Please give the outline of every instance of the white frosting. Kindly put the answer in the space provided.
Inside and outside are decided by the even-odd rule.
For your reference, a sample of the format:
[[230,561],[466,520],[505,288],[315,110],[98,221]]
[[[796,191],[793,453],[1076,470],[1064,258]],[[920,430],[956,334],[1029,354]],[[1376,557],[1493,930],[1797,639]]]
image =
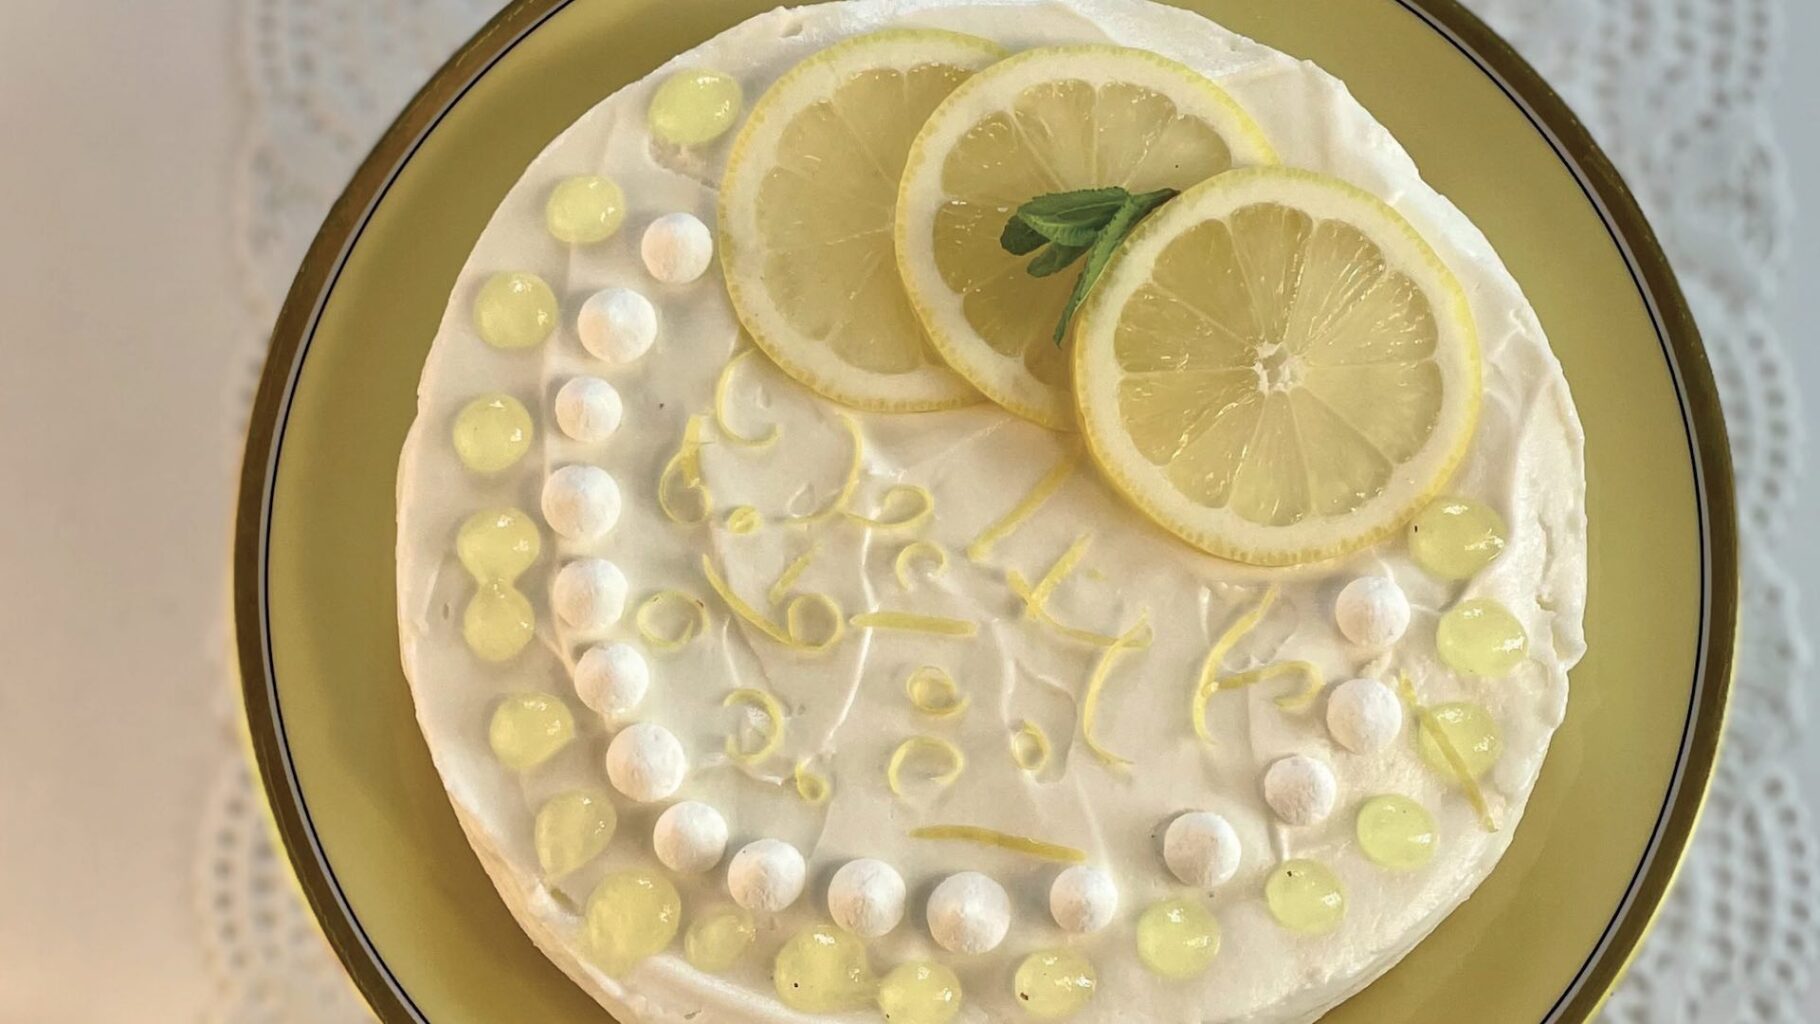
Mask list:
[[628,288],[613,287],[597,291],[585,301],[577,317],[577,333],[584,347],[598,359],[616,366],[632,363],[644,355],[655,341],[659,329],[656,308],[643,294]]
[[574,674],[574,682],[577,695],[585,705],[611,723],[617,722],[635,710],[643,700],[650,686],[651,674],[649,663],[638,649],[630,644],[621,642],[590,647],[577,662]]
[[944,950],[964,955],[980,955],[995,949],[1004,939],[1011,925],[1011,908],[1008,894],[1000,884],[984,874],[969,871],[951,875],[940,882],[930,895],[927,906],[927,923],[931,936]]
[[1395,692],[1385,684],[1372,678],[1358,678],[1344,682],[1332,690],[1327,701],[1326,720],[1330,734],[1342,746],[1353,753],[1370,754],[1385,750],[1397,737],[1403,728],[1404,710]]
[[592,376],[577,376],[568,381],[558,392],[554,404],[554,413],[559,428],[571,439],[588,444],[596,444],[606,441],[618,430],[623,417],[623,402],[617,390],[608,381]]
[[[1304,1024],[1384,971],[1476,888],[1510,843],[1567,700],[1567,670],[1581,655],[1586,556],[1580,431],[1566,387],[1533,313],[1481,233],[1421,180],[1409,158],[1338,82],[1315,67],[1236,37],[1185,11],[1133,0],[856,0],[759,16],[669,65],[723,69],[753,97],[799,59],[862,31],[905,24],[986,34],[1010,47],[1107,40],[1156,50],[1214,76],[1259,122],[1287,164],[1337,175],[1393,203],[1458,274],[1480,332],[1484,374],[1483,413],[1470,451],[1447,489],[1495,507],[1510,527],[1504,554],[1464,584],[1428,578],[1396,538],[1332,563],[1262,573],[1200,555],[1157,531],[1103,483],[1089,461],[988,557],[902,591],[891,577],[891,555],[909,538],[843,520],[736,536],[721,525],[727,509],[750,504],[770,521],[822,508],[841,486],[851,449],[835,408],[756,357],[745,362],[731,400],[736,423],[780,426],[783,439],[767,451],[711,442],[701,452],[717,515],[704,526],[678,527],[658,511],[652,491],[689,418],[709,410],[716,376],[743,340],[723,289],[710,279],[679,289],[651,281],[634,231],[582,249],[551,244],[539,213],[552,183],[574,174],[605,174],[622,183],[634,212],[686,211],[712,223],[725,145],[679,153],[651,146],[644,120],[650,80],[612,96],[552,144],[499,206],[459,277],[420,384],[420,415],[399,468],[399,628],[420,722],[450,795],[512,909],[541,945],[628,1024],[804,1024],[776,1000],[766,969],[780,940],[823,916],[819,901],[799,900],[764,933],[749,961],[722,977],[703,977],[674,948],[616,980],[582,965],[579,915],[593,876],[544,882],[529,842],[534,809],[548,792],[601,784],[598,758],[560,756],[524,778],[502,770],[485,746],[484,711],[511,689],[568,687],[570,654],[593,641],[564,627],[548,603],[552,570],[534,566],[523,585],[537,612],[538,639],[504,671],[475,660],[445,612],[473,596],[450,539],[474,510],[537,499],[536,456],[497,478],[469,474],[450,449],[446,424],[474,394],[509,392],[540,412],[541,469],[596,463],[624,485],[625,508],[609,539],[559,536],[562,559],[607,554],[645,594],[673,587],[706,599],[710,628],[664,661],[637,716],[672,729],[692,764],[687,794],[720,810],[734,837],[774,836],[804,853],[819,885],[849,859],[877,857],[903,874],[917,915],[935,882],[964,867],[987,866],[1021,910],[1009,939],[976,962],[983,976],[1005,978],[1028,949],[1058,940],[1044,910],[1054,872],[1044,864],[908,835],[919,824],[968,823],[1073,846],[1113,878],[1126,909],[1182,893],[1157,856],[1157,831],[1189,808],[1217,809],[1230,825],[1235,865],[1207,898],[1226,936],[1216,971],[1164,985],[1135,958],[1125,911],[1093,943],[1100,990],[1074,1024]],[[1406,669],[1425,703],[1476,700],[1498,721],[1505,753],[1480,782],[1503,829],[1486,833],[1460,790],[1418,757],[1411,728],[1373,757],[1342,755],[1312,714],[1279,709],[1290,679],[1217,694],[1208,707],[1209,745],[1190,730],[1184,699],[1214,638],[1274,581],[1281,592],[1269,616],[1229,654],[1229,672],[1297,658],[1334,680]],[[866,440],[854,506],[874,514],[889,486],[927,487],[938,512],[914,534],[957,554],[1072,448],[1070,441],[984,405],[908,417],[852,413]],[[703,553],[754,606],[809,541],[819,547],[797,589],[825,594],[848,614],[885,606],[980,622],[969,641],[859,630],[814,659],[788,651],[733,617],[701,580]],[[1114,773],[1080,748],[1079,700],[1095,654],[1054,636],[1007,604],[1005,571],[1036,577],[1085,530],[1093,547],[1049,602],[1057,619],[1101,632],[1119,630],[1148,608],[1156,640],[1120,660],[1106,681],[1094,735],[1134,764]],[[880,769],[903,735],[928,728],[902,698],[905,672],[940,663],[973,698],[969,713],[939,726],[967,755],[966,773],[938,795],[891,796]],[[1517,615],[1530,639],[1530,659],[1496,687],[1460,679],[1441,665],[1431,645],[1436,614],[1464,595],[1494,598]],[[477,339],[470,316],[473,290],[502,266],[538,273],[566,300],[563,324],[539,349],[500,354]],[[1441,842],[1422,872],[1385,872],[1358,853],[1349,806],[1369,794],[1396,792],[1433,812]],[[609,373],[575,334],[574,298],[612,287],[648,288],[665,341]],[[1281,857],[1310,857],[1332,868],[1347,889],[1346,919],[1318,942],[1283,931],[1262,908],[1262,883]],[[1295,753],[1330,759],[1349,795],[1340,810],[1315,826],[1282,828],[1258,784],[1267,764]],[[1412,604],[1412,625],[1391,652],[1365,651],[1338,630],[1334,600],[1342,584],[1366,575],[1394,579]],[[582,374],[610,375],[629,408],[611,444],[581,449],[550,421],[551,388]],[[745,685],[772,691],[790,714],[780,750],[759,767],[727,764],[725,692]],[[866,941],[877,968],[924,956],[955,964],[916,926]],[[1004,738],[1029,720],[1057,743],[1048,768],[1030,775],[1010,760]],[[969,985],[967,1015],[1012,1021],[1022,1014],[1006,984]],[[827,804],[808,805],[789,784],[789,766],[812,756],[835,786]],[[676,879],[689,915],[724,898],[713,873]],[[652,863],[645,844],[622,836],[599,858],[602,870]],[[579,722],[576,751],[600,749],[602,725]],[[515,895],[543,888],[563,898],[534,904]]]
[[677,873],[687,875],[699,874],[713,868],[723,857],[730,836],[725,818],[714,808],[698,801],[684,801],[668,808],[658,818],[653,829],[653,848],[660,862]]
[[1336,599],[1334,613],[1339,630],[1351,642],[1364,648],[1379,649],[1389,647],[1402,638],[1410,625],[1412,610],[1406,595],[1394,579],[1387,576],[1365,576],[1354,580],[1343,588]]
[[675,212],[659,217],[648,226],[641,239],[641,254],[646,268],[653,277],[666,284],[685,284],[695,281],[709,268],[713,254],[713,236],[701,219],[688,212]]
[[751,842],[738,851],[730,862],[727,875],[728,890],[737,904],[754,912],[776,913],[785,910],[799,898],[805,888],[807,868],[804,857],[794,846],[776,839],[766,838]]
[[1266,801],[1280,819],[1287,824],[1295,826],[1310,826],[1325,820],[1332,811],[1337,797],[1338,787],[1333,771],[1326,762],[1309,756],[1297,754],[1280,759],[1271,765],[1264,776],[1263,787]]
[[875,938],[885,935],[897,926],[904,914],[907,891],[904,879],[894,868],[882,861],[870,858],[862,858],[848,862],[837,871],[830,882],[827,896],[829,914],[837,925],[862,938]]
[[1169,869],[1183,884],[1210,891],[1230,880],[1237,871],[1241,857],[1241,842],[1236,831],[1225,817],[1213,812],[1197,811],[1182,814],[1172,821],[1165,832],[1163,850],[1165,862]]
[[1119,903],[1117,883],[1104,870],[1088,865],[1074,865],[1062,871],[1051,885],[1049,899],[1051,914],[1057,925],[1065,931],[1076,934],[1084,934],[1098,931],[1111,923]]
[[580,633],[598,633],[616,624],[623,615],[628,591],[627,578],[616,564],[605,559],[589,558],[567,563],[559,571],[552,587],[552,604],[563,623]]
[[544,483],[541,505],[546,522],[557,535],[570,541],[587,542],[602,537],[615,526],[621,513],[622,499],[617,481],[606,471],[594,465],[577,464],[564,466],[553,471]]
[[664,726],[651,722],[640,722],[627,727],[616,735],[609,744],[605,758],[606,773],[614,788],[633,802],[646,803],[666,799],[679,789],[687,773],[687,758],[677,737]]

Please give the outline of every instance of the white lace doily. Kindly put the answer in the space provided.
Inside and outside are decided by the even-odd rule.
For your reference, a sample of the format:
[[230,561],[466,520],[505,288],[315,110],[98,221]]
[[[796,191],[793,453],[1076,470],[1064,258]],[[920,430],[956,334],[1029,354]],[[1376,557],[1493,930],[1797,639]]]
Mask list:
[[[1468,0],[1574,107],[1626,177],[1667,249],[1701,327],[1725,405],[1737,477],[1744,553],[1742,639],[1726,749],[1693,851],[1653,935],[1605,1013],[1612,1024],[1802,1024],[1820,952],[1820,838],[1793,779],[1792,757],[1808,736],[1803,695],[1811,658],[1796,625],[1797,590],[1771,557],[1786,532],[1801,470],[1800,419],[1787,356],[1768,317],[1782,279],[1790,203],[1767,102],[1779,71],[1781,0]],[[250,0],[240,29],[248,105],[237,217],[251,338],[270,324],[298,261],[334,198],[368,148],[411,94],[498,6],[495,0]],[[211,1020],[229,1024],[348,1024],[371,1019],[346,984],[278,860],[238,745],[224,741],[223,764],[198,852],[199,909],[220,992]],[[234,407],[244,415],[259,361],[255,356]]]

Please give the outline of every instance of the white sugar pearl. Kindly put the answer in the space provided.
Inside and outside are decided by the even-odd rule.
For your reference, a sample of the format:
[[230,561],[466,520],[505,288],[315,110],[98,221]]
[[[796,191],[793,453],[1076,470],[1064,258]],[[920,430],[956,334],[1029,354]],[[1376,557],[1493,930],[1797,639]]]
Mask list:
[[929,930],[935,941],[947,951],[968,955],[984,954],[997,947],[1004,939],[1010,926],[1011,910],[1008,896],[1002,885],[978,872],[961,872],[948,877],[938,884],[929,899],[926,912]]
[[708,269],[713,253],[713,238],[707,226],[698,218],[686,211],[660,216],[648,226],[641,239],[641,254],[647,269],[657,280],[670,284],[684,284],[696,280]]
[[1164,859],[1171,872],[1184,884],[1202,889],[1211,889],[1229,880],[1240,864],[1241,848],[1237,833],[1225,818],[1213,812],[1195,811],[1180,815],[1169,824],[1164,836]]
[[591,558],[577,560],[566,565],[558,572],[552,587],[552,603],[558,616],[570,627],[585,632],[597,632],[613,626],[622,618],[627,598],[628,584],[622,571],[613,563],[604,559]]
[[1332,812],[1337,796],[1337,784],[1332,770],[1324,761],[1298,754],[1279,759],[1266,770],[1263,787],[1266,802],[1285,823],[1295,826],[1313,825],[1323,820]]
[[1120,900],[1116,884],[1105,871],[1086,865],[1076,865],[1061,871],[1051,886],[1049,901],[1051,913],[1058,926],[1069,933],[1082,934],[1097,931],[1111,922]]
[[618,720],[636,709],[649,689],[651,675],[648,661],[638,649],[627,643],[615,643],[610,645],[592,647],[583,654],[576,664],[574,679],[577,694],[584,704],[610,721]]
[[667,729],[655,723],[643,722],[628,727],[617,734],[609,744],[605,759],[609,780],[620,793],[633,801],[643,803],[666,799],[679,789],[687,773],[687,759],[679,740]]
[[720,862],[728,842],[729,830],[724,817],[711,806],[697,801],[686,801],[670,806],[656,821],[653,833],[653,846],[658,859],[667,867],[680,874],[698,874],[710,869]]
[[904,914],[907,891],[903,877],[887,863],[867,858],[852,861],[842,866],[832,878],[827,895],[829,912],[836,925],[862,938],[879,938],[895,928]]
[[1328,728],[1335,741],[1348,750],[1361,754],[1375,753],[1388,747],[1398,736],[1403,726],[1404,712],[1397,695],[1385,683],[1369,678],[1358,678],[1342,683],[1328,697],[1326,716]]
[[591,444],[603,443],[616,432],[622,422],[623,402],[618,392],[610,383],[597,377],[579,376],[566,382],[555,397],[554,410],[557,424],[565,435],[576,441]]
[[748,844],[735,854],[729,866],[727,878],[729,891],[736,903],[748,910],[771,913],[780,912],[794,903],[802,893],[806,880],[806,864],[801,853],[788,843],[774,839],[760,839]]
[[555,533],[568,540],[582,542],[595,540],[606,534],[618,521],[622,504],[620,489],[612,476],[598,467],[582,464],[560,467],[549,475],[544,484],[541,501],[542,510],[546,521]]
[[1411,608],[1406,595],[1394,579],[1386,576],[1367,576],[1355,579],[1342,589],[1336,600],[1334,612],[1337,625],[1344,636],[1358,646],[1375,649],[1387,647],[1401,639],[1411,622]]
[[658,333],[658,314],[651,302],[640,293],[626,288],[608,288],[595,293],[584,302],[577,319],[577,331],[584,348],[598,359],[613,365],[624,365],[637,360],[650,349]]

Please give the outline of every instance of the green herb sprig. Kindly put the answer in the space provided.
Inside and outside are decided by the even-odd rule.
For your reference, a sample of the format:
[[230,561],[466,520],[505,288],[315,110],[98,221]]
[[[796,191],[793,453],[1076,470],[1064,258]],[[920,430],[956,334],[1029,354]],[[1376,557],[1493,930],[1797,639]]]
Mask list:
[[1179,193],[1171,187],[1134,195],[1121,187],[1105,187],[1042,195],[1020,205],[1007,222],[999,238],[1002,248],[1014,256],[1035,255],[1025,268],[1032,277],[1046,277],[1063,271],[1085,256],[1086,260],[1054,333],[1055,344],[1062,345],[1075,312],[1109,262],[1113,253],[1140,221]]

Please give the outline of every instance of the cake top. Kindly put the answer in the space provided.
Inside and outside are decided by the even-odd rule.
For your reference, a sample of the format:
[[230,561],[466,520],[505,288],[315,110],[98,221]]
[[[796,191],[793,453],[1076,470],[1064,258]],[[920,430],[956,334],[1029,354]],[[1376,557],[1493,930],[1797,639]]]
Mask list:
[[519,920],[551,957],[625,1020],[988,1019],[1307,1021],[1386,970],[1475,888],[1506,848],[1566,704],[1566,671],[1580,656],[1585,557],[1580,427],[1539,323],[1491,248],[1333,77],[1194,16],[1130,0],[968,3],[859,1],[756,17],[607,99],[546,149],[502,203],[463,270],[427,365],[399,479],[400,634],[421,724],[468,835]]

